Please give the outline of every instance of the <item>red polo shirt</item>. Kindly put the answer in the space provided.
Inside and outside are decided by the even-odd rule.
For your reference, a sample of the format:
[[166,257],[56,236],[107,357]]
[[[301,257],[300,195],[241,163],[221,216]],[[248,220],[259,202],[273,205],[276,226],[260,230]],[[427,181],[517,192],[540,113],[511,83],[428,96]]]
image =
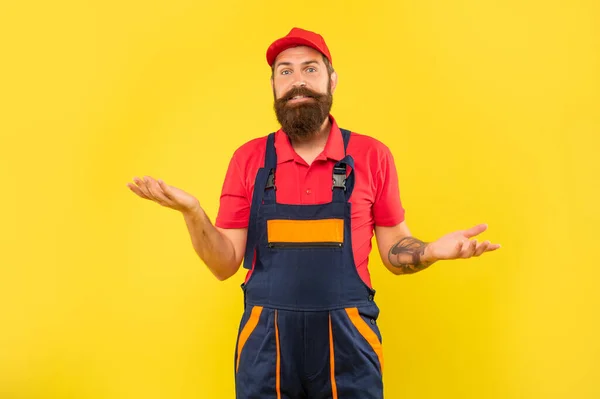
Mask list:
[[[374,226],[393,226],[403,222],[405,213],[400,200],[397,174],[392,154],[384,144],[373,138],[352,132],[346,153],[353,157],[355,165],[355,185],[351,198],[352,247],[358,273],[365,283],[371,286],[368,264],[368,257],[372,247],[371,242]],[[334,118],[330,115],[332,126],[324,151],[309,165],[295,152],[286,134],[281,129],[275,133],[275,144],[277,155],[277,183],[276,198],[277,202],[287,204],[318,204],[327,203],[332,200],[332,172],[334,164],[344,157],[344,147],[341,132]],[[215,225],[221,228],[247,228],[255,180],[258,169],[264,166],[266,142],[267,136],[249,141],[236,150],[230,162],[223,186],[220,201],[220,206]]]

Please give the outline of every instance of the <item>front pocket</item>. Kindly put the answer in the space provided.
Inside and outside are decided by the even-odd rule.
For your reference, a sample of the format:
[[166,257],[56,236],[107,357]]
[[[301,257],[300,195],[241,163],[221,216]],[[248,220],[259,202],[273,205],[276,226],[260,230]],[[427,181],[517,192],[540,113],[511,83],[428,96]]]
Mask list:
[[267,244],[269,248],[292,248],[296,249],[309,248],[339,248],[343,246],[343,243],[339,242],[271,242]]
[[344,219],[293,220],[285,219],[271,219],[267,221],[267,239],[269,248],[337,248],[342,247],[344,243]]
[[[367,323],[356,307],[352,308],[346,308],[345,310],[351,322],[359,333],[369,345],[376,355],[379,362],[381,372],[383,373],[384,362],[383,357],[383,350],[380,338],[372,328]],[[369,322],[375,325],[375,318],[371,318]]]
[[237,351],[236,366],[236,374],[238,370],[240,362],[240,357],[243,349],[248,339],[257,326],[260,319],[261,314],[263,310],[263,306],[254,306],[251,311],[251,315],[240,332],[238,339]]

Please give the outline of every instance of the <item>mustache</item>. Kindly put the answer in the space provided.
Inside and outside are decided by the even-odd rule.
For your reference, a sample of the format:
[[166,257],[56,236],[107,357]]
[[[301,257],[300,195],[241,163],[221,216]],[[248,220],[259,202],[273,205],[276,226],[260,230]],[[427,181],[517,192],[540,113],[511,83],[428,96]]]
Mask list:
[[311,90],[305,87],[295,87],[288,91],[285,95],[281,97],[278,101],[286,102],[297,96],[302,96],[317,99],[324,97],[326,95]]

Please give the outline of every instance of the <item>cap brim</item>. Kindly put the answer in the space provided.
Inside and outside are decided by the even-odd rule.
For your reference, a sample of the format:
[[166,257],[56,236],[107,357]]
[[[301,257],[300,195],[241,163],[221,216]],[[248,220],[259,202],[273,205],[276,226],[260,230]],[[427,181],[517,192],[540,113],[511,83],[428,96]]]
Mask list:
[[284,37],[273,42],[267,51],[267,62],[271,67],[280,53],[290,48],[300,46],[307,46],[312,48],[322,53],[316,44],[306,39],[297,37]]

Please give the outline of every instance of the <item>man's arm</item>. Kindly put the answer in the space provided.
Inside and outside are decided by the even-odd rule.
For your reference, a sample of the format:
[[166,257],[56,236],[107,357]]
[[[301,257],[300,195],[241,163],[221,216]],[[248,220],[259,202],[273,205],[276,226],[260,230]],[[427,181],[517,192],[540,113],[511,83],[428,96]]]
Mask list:
[[425,269],[436,261],[429,259],[424,255],[428,244],[412,236],[408,227],[405,221],[401,223],[393,227],[375,226],[375,233],[381,259],[386,267],[393,273],[397,275],[414,273]]
[[469,229],[456,231],[445,235],[433,242],[428,243],[411,236],[409,229],[404,222],[392,227],[375,226],[375,232],[381,258],[386,267],[395,274],[411,274],[425,269],[439,260],[462,259],[479,256],[485,252],[493,251],[500,248],[500,244],[493,244],[486,240],[480,243],[475,239],[470,239],[488,229],[486,224],[479,224]]
[[202,209],[199,207],[193,211],[187,212],[183,214],[190,236],[195,251],[215,276],[222,281],[234,275],[238,270],[243,259],[247,236],[247,228],[233,229],[225,229],[214,226]]
[[204,262],[212,273],[221,281],[233,276],[239,268],[244,255],[247,233],[247,228],[228,229],[215,228],[200,205],[199,201],[192,195],[176,187],[168,185],[162,180],[157,180],[147,175],[144,179],[134,178],[135,185],[128,182],[127,186],[136,194],[142,198],[154,201],[161,205],[182,212],[195,251]]

